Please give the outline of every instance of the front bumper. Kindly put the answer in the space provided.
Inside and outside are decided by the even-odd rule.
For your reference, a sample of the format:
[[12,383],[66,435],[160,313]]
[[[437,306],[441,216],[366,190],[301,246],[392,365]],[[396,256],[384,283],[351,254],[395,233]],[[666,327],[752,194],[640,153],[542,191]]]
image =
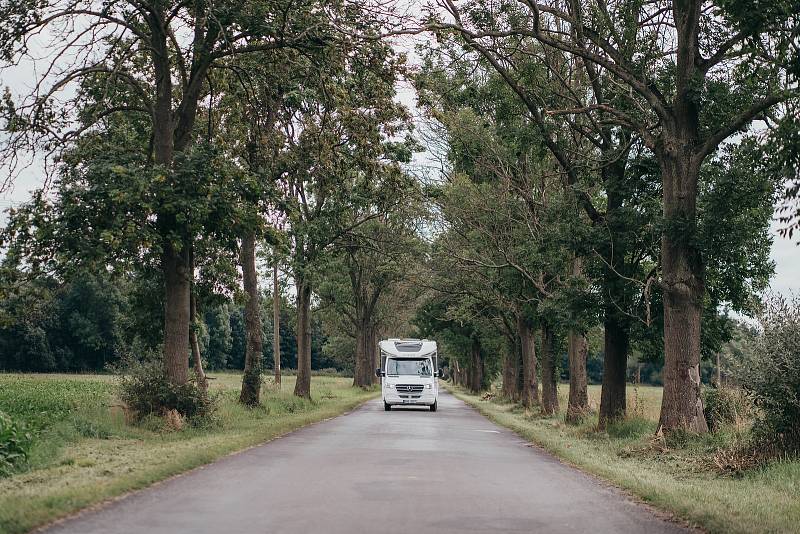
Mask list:
[[433,405],[436,401],[436,396],[432,390],[424,390],[420,394],[412,393],[399,393],[395,390],[391,389],[383,389],[383,399],[385,403],[392,405],[424,405],[428,406]]

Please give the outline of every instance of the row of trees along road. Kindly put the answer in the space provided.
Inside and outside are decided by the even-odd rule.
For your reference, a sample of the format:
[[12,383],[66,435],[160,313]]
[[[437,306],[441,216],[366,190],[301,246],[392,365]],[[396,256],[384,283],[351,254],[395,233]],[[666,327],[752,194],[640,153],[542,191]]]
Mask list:
[[26,153],[47,164],[49,181],[27,204],[12,212],[3,234],[4,273],[28,280],[46,273],[64,281],[86,269],[116,277],[146,276],[162,288],[163,326],[161,333],[164,374],[173,385],[188,382],[190,351],[199,387],[205,387],[197,325],[202,306],[239,291],[240,268],[244,291],[247,344],[241,402],[258,404],[262,366],[261,318],[258,310],[257,243],[270,245],[273,263],[280,259],[292,274],[297,296],[297,396],[310,397],[312,295],[321,275],[319,265],[343,246],[348,252],[372,246],[368,233],[355,234],[368,221],[371,229],[390,224],[401,199],[415,198],[415,185],[399,166],[410,157],[409,115],[394,99],[396,81],[403,71],[404,59],[382,40],[356,38],[357,34],[376,34],[386,16],[380,4],[320,1],[194,2],[54,0],[5,3],[0,9],[0,58],[6,66],[28,62],[41,74],[29,94],[6,94],[4,105],[3,165],[12,179]]
[[[143,278],[159,288],[164,327],[158,328],[166,378],[175,385],[189,381],[189,353],[199,386],[204,387],[198,317],[225,299],[243,292],[247,341],[241,402],[258,404],[263,362],[257,262],[259,244],[291,274],[297,301],[297,396],[310,397],[310,311],[316,307],[338,340],[353,339],[356,386],[370,385],[376,337],[404,324],[421,288],[427,295],[415,318],[421,334],[438,335],[452,351],[452,376],[477,390],[499,371],[507,395],[551,414],[557,410],[558,354],[569,354],[569,420],[587,412],[586,359],[589,331],[602,324],[604,365],[600,426],[625,416],[625,368],[631,353],[664,363],[663,429],[704,431],[698,362],[728,338],[731,328],[719,314],[721,305],[748,314],[771,272],[767,229],[778,184],[797,170],[797,2],[778,0],[758,3],[697,1],[443,0],[432,2],[414,27],[392,14],[388,2],[249,0],[234,2],[126,0],[20,0],[0,6],[0,58],[4,65],[33,64],[38,75],[30,93],[4,96],[3,167],[13,178],[24,154],[47,163],[47,186],[12,214],[3,232],[5,292],[44,273],[63,283],[87,270],[121,278]],[[409,112],[396,102],[395,87],[407,67],[381,33],[426,33],[421,69],[413,77],[435,152],[443,158],[443,178],[422,190],[402,169],[414,149]],[[417,217],[421,200],[431,207],[429,219]]]
[[[529,328],[536,324],[541,331],[542,409],[553,412],[551,361],[554,326],[566,333],[571,359],[583,354],[585,327],[599,313],[605,332],[601,425],[625,415],[625,364],[634,344],[645,353],[664,352],[664,394],[660,422],[665,430],[706,431],[698,368],[701,355],[719,342],[717,307],[724,303],[741,312],[751,309],[753,293],[765,286],[770,269],[766,234],[775,182],[796,170],[796,113],[798,101],[797,2],[712,2],[694,1],[642,2],[493,0],[488,2],[443,0],[433,7],[424,27],[436,35],[417,83],[429,115],[448,139],[449,180],[438,193],[447,227],[437,243],[448,273],[461,268],[464,277],[443,277],[447,321],[458,320],[451,334],[471,337],[478,357],[486,317],[500,323],[517,349],[503,374],[513,378],[511,367],[522,361],[519,393],[526,404],[535,399],[534,360]],[[585,409],[584,380],[571,381],[570,413]],[[581,362],[570,362],[570,371],[582,373]],[[475,321],[473,332],[464,331],[465,320]]]

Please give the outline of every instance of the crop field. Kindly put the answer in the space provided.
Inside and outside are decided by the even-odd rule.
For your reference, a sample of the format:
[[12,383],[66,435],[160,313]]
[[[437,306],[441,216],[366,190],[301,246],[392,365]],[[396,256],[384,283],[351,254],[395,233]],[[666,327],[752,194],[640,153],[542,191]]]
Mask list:
[[67,418],[71,415],[90,412],[105,407],[110,403],[114,389],[112,377],[99,375],[0,375],[0,409],[15,419],[23,422],[33,431],[40,432]]

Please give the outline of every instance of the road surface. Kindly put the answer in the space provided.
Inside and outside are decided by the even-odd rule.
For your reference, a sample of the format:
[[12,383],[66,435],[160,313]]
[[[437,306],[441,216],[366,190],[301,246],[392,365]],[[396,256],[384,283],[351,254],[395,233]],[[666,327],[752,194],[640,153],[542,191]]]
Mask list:
[[432,533],[622,533],[645,532],[649,534],[687,532],[676,525],[659,519],[648,509],[635,503],[613,489],[533,448],[514,434],[494,424],[451,395],[442,392],[437,413],[411,408],[384,412],[381,400],[372,401],[351,413],[304,429],[147,489],[47,528],[48,534],[218,533],[222,534],[337,533],[423,534]]

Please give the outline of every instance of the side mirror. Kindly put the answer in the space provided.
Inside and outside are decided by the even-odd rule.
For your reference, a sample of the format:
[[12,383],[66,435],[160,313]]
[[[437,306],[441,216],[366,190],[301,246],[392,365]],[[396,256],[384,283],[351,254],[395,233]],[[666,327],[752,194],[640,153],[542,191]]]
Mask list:
[[376,377],[382,377],[383,375],[383,374],[380,368],[377,368],[375,372]]

